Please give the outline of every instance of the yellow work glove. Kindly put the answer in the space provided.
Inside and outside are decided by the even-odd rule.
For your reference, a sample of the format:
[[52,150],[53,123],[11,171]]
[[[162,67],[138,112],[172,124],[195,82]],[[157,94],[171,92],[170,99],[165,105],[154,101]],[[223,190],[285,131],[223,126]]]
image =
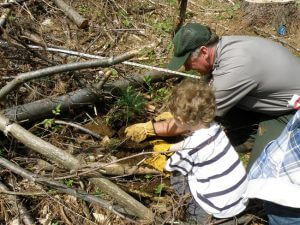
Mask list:
[[[125,133],[126,137],[127,137],[133,141],[137,142],[138,143],[146,139],[147,137],[156,135],[153,127],[153,123],[150,121],[145,123],[141,123],[135,124],[130,126],[125,129]],[[156,121],[156,122],[172,118],[172,117],[171,113],[167,112],[163,112],[153,119]]]
[[151,166],[159,171],[163,172],[163,171],[166,161],[169,159],[167,158],[173,154],[174,153],[168,153],[162,154],[158,152],[165,152],[169,150],[172,145],[168,143],[163,140],[155,140],[150,142],[152,145],[153,143],[153,150],[154,154],[150,157],[145,160],[144,163]]
[[135,124],[130,126],[125,129],[125,133],[126,137],[127,137],[133,141],[137,142],[138,143],[144,140],[148,137],[151,136],[155,136],[154,128],[153,127],[153,123],[150,121],[145,123],[141,123]]
[[156,122],[165,120],[173,118],[173,115],[169,112],[164,112],[160,114],[153,119],[156,121]]

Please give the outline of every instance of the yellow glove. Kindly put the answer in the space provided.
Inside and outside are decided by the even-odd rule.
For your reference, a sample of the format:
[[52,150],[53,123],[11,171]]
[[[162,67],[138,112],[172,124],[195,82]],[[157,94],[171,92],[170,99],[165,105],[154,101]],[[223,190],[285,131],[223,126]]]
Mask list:
[[130,126],[125,129],[125,135],[133,141],[137,142],[138,143],[144,140],[148,137],[151,136],[155,136],[155,134],[152,122],[150,121],[145,123],[141,123],[135,124]]
[[154,119],[156,122],[165,120],[173,118],[173,115],[169,112],[164,112],[160,114],[156,117]]
[[[146,139],[147,137],[156,135],[153,126],[153,124],[150,120],[149,122],[143,123],[133,124],[135,125],[130,126],[125,129],[125,135],[133,141],[137,142],[138,143]],[[169,112],[163,112],[153,119],[156,121],[156,122],[168,119],[173,118],[172,114]]]
[[155,140],[150,142],[152,145],[153,143],[153,152],[155,152],[153,155],[145,160],[144,163],[149,165],[158,170],[159,171],[163,172],[164,167],[166,162],[168,158],[167,156],[171,156],[173,154],[172,152],[170,153],[162,154],[156,152],[159,152],[164,152],[169,150],[172,145],[168,143],[163,140]]

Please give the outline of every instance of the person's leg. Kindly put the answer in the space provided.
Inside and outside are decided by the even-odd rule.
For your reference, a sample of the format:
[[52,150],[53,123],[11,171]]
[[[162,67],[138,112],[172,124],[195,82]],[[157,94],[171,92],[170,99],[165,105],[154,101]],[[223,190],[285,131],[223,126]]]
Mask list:
[[[194,224],[207,224],[206,222],[210,219],[210,215],[204,211],[194,199],[193,196],[189,201],[187,205],[186,212],[186,219],[189,223]],[[172,173],[170,179],[171,186],[172,186],[176,193],[177,194],[181,196],[191,193],[188,185],[187,178],[177,173]]]
[[276,118],[264,117],[261,118],[262,122],[259,123],[259,125],[255,139],[254,145],[252,149],[251,154],[250,160],[247,167],[248,172],[250,168],[255,161],[262,152],[265,146],[271,141],[277,138],[281,133],[287,124],[294,114],[295,113],[291,113],[291,114],[280,116]]
[[299,225],[300,223],[300,208],[293,208],[279,205],[271,202],[265,201],[264,204],[264,208],[267,214],[269,221],[269,225]]

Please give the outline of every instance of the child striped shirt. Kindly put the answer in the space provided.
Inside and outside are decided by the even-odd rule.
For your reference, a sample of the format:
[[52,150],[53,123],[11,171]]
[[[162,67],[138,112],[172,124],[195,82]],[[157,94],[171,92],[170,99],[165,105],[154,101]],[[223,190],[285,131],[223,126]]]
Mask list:
[[225,218],[234,216],[245,210],[248,201],[242,197],[246,189],[247,183],[247,178],[245,169],[240,160],[238,155],[235,151],[221,127],[214,122],[210,127],[197,130],[189,137],[183,141],[172,146],[170,150],[177,150],[168,160],[165,167],[166,171],[179,171],[182,175],[187,176],[189,187],[193,197],[196,201],[207,213],[212,214],[218,218]]

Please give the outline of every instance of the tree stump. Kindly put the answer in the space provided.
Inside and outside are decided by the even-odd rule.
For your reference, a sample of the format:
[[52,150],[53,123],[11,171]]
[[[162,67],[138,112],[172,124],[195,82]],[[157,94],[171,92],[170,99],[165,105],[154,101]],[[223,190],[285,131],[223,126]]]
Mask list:
[[248,25],[254,25],[258,27],[261,27],[266,25],[270,25],[276,29],[280,26],[285,26],[287,31],[292,33],[296,32],[299,28],[300,22],[300,13],[299,6],[296,0],[243,0],[241,3],[241,7],[244,13],[244,21]]

